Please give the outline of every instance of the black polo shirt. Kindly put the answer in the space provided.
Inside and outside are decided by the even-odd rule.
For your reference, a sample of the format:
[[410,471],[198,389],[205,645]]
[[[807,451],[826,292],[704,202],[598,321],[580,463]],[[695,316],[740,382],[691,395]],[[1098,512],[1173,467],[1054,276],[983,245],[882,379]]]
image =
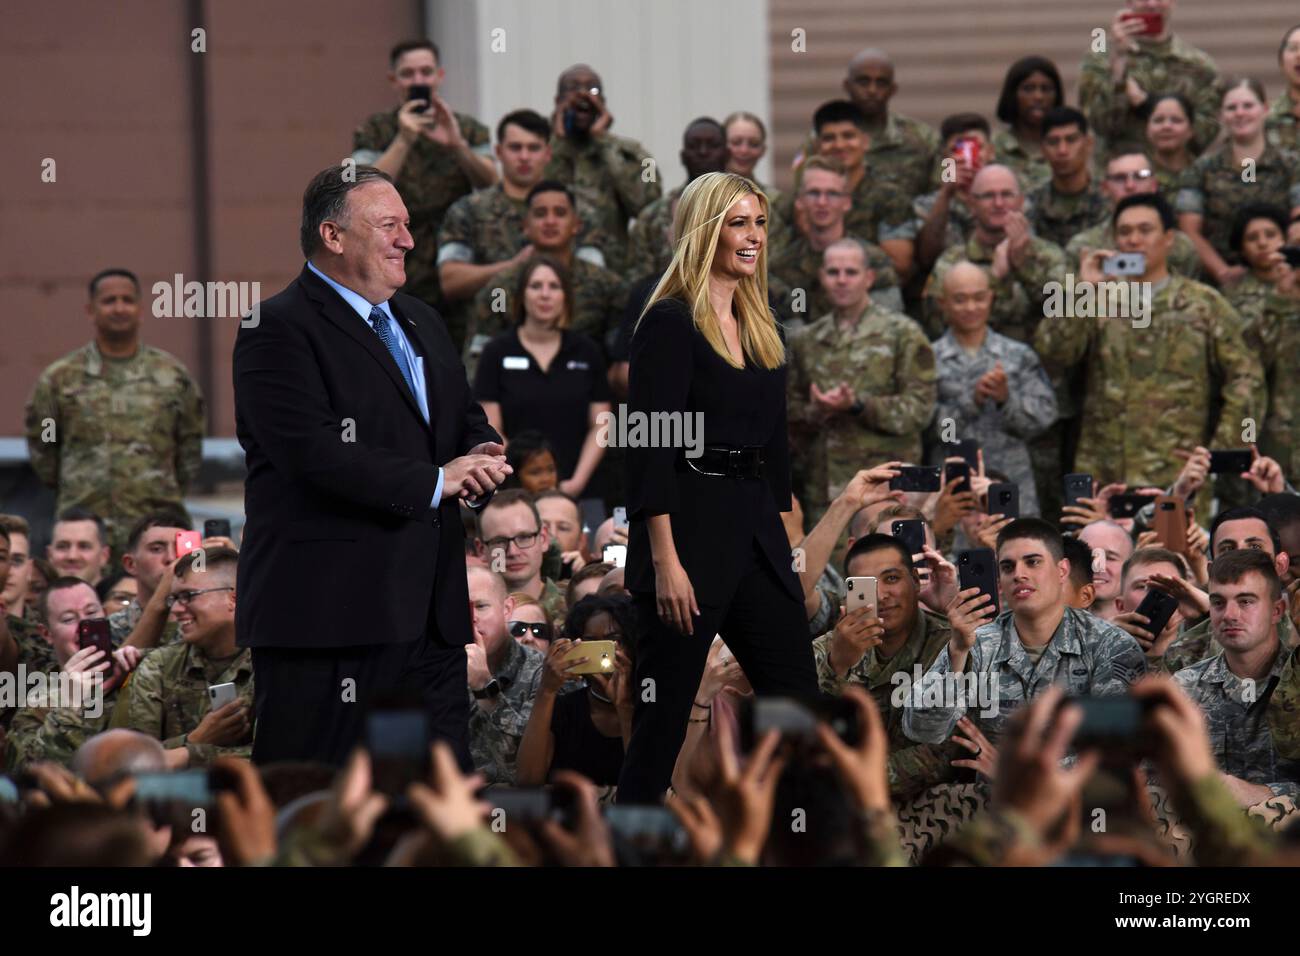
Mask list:
[[589,404],[612,401],[601,348],[585,334],[563,330],[560,347],[548,370],[543,372],[536,360],[520,342],[516,328],[490,340],[484,348],[478,364],[474,388],[476,400],[499,403],[507,439],[521,431],[535,429],[545,435],[555,449],[558,474],[561,480],[572,476],[588,431]]

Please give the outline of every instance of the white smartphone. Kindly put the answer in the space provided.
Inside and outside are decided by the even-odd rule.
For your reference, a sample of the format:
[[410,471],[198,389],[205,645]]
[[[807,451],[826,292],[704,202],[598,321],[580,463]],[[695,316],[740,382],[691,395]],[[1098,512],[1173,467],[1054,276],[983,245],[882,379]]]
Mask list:
[[626,508],[623,506],[618,506],[613,509],[613,519],[614,527],[619,528],[627,528],[628,522]]
[[627,545],[609,544],[603,548],[602,558],[603,562],[612,564],[617,568],[624,568],[626,561],[627,549]]
[[235,700],[238,696],[236,686],[232,681],[216,685],[209,685],[208,690],[211,711],[214,711]]
[[847,613],[866,605],[876,606],[877,602],[877,578],[868,576],[849,577],[846,582],[847,593],[845,608]]

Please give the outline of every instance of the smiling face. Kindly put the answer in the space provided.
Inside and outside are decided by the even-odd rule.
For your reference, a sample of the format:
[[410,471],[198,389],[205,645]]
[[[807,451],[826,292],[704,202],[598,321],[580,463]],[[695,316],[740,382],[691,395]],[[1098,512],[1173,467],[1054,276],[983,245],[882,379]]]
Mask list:
[[1284,603],[1272,601],[1268,583],[1260,573],[1246,572],[1234,583],[1210,582],[1210,621],[1214,637],[1225,649],[1238,653],[1246,653],[1276,639],[1275,628],[1284,611]]
[[1133,543],[1129,535],[1120,528],[1107,523],[1096,522],[1083,528],[1077,537],[1096,555],[1100,552],[1104,554],[1104,563],[1094,560],[1093,568],[1095,593],[1098,600],[1112,600],[1120,594],[1122,583],[1122,567],[1134,550]]
[[988,277],[985,271],[972,263],[959,263],[945,274],[942,290],[941,308],[947,322],[956,333],[974,335],[986,327],[990,316],[993,296]]
[[842,222],[851,208],[852,200],[847,188],[846,177],[833,171],[815,168],[806,170],[802,178],[796,205],[806,216],[810,225],[817,230],[827,230]]
[[47,606],[46,627],[48,638],[61,668],[79,648],[78,637],[78,626],[81,620],[105,617],[104,609],[93,588],[88,583],[76,586],[59,588],[48,595]]
[[1025,202],[1014,172],[1004,166],[987,166],[975,175],[971,189],[972,211],[979,226],[985,231],[993,235],[999,235],[1004,229],[1009,215],[1022,209]]
[[759,253],[766,240],[767,218],[757,194],[750,193],[743,196],[728,209],[723,217],[711,270],[714,277],[738,281],[743,278],[754,276],[758,266]]
[[1063,590],[1069,575],[1069,564],[1066,559],[1054,560],[1046,542],[1031,538],[1018,538],[1004,542],[998,551],[999,583],[1002,596],[1008,607],[1018,614],[1034,616],[1063,606]]
[[109,560],[109,546],[100,540],[98,528],[94,520],[56,522],[51,543],[48,547],[47,556],[59,574],[78,577],[93,584],[99,581],[104,566]]
[[235,565],[217,565],[201,572],[191,571],[174,579],[171,591],[173,595],[183,592],[205,592],[176,603],[172,611],[182,641],[205,648],[213,647],[233,632],[236,602],[235,589]]
[[567,194],[561,191],[537,192],[529,203],[523,226],[524,237],[540,252],[559,254],[566,252],[578,234],[581,224]]
[[726,128],[726,143],[728,155],[727,170],[749,178],[753,178],[755,167],[766,152],[765,140],[759,127],[751,121],[743,118],[736,118]]
[[1186,148],[1192,138],[1194,131],[1190,120],[1182,106],[1176,99],[1166,98],[1158,102],[1147,121],[1146,134],[1151,144],[1160,152],[1173,153]]
[[865,554],[859,554],[852,559],[846,569],[849,576],[868,576],[877,578],[878,607],[877,615],[885,629],[887,639],[909,634],[915,622],[918,611],[919,583],[908,559],[895,549],[882,547]]
[[[29,585],[32,567],[30,560],[29,539],[27,535],[16,531],[10,533],[8,543],[8,571],[3,583],[3,589],[0,593],[0,602],[12,613],[25,600]],[[5,547],[5,539],[0,536],[0,548]]]
[[818,134],[818,152],[822,155],[838,160],[846,171],[852,172],[860,167],[870,144],[869,135],[850,121],[824,123]]
[[410,217],[398,192],[389,182],[366,182],[348,192],[344,213],[339,222],[326,221],[321,228],[328,274],[374,304],[386,301],[406,282],[404,256],[415,246],[409,230]]
[[1254,138],[1262,132],[1268,108],[1248,85],[1240,85],[1226,92],[1222,100],[1221,121],[1231,137],[1241,143]]

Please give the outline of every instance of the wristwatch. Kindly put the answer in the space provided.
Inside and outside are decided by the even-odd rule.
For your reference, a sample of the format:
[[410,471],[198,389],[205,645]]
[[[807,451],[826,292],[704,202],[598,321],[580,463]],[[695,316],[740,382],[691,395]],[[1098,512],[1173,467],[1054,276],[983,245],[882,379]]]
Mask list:
[[492,678],[483,688],[476,690],[471,689],[472,696],[477,700],[490,699],[498,697],[502,692],[502,686],[496,678]]

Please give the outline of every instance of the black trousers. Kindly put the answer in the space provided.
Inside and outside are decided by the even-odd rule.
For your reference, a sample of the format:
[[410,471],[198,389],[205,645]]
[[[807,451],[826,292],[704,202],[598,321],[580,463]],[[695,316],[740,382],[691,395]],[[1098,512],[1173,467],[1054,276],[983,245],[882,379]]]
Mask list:
[[[787,592],[755,542],[748,556],[748,565],[733,595],[721,606],[700,605],[701,616],[694,620],[694,636],[682,635],[659,619],[654,594],[634,594],[638,623],[634,692],[637,696],[632,735],[620,776],[617,800],[621,803],[658,803],[669,784],[714,634],[720,634],[759,696],[815,697],[819,694],[804,605]],[[646,701],[646,679],[653,680],[654,700]]]
[[474,769],[468,747],[469,699],[465,647],[445,647],[432,636],[437,633],[431,604],[426,637],[402,643],[324,648],[253,647],[255,730],[252,757],[254,763],[309,760],[342,766],[355,746],[364,744],[367,713],[376,705],[384,706],[396,699],[412,700],[428,713],[431,739],[448,741],[466,773]]

